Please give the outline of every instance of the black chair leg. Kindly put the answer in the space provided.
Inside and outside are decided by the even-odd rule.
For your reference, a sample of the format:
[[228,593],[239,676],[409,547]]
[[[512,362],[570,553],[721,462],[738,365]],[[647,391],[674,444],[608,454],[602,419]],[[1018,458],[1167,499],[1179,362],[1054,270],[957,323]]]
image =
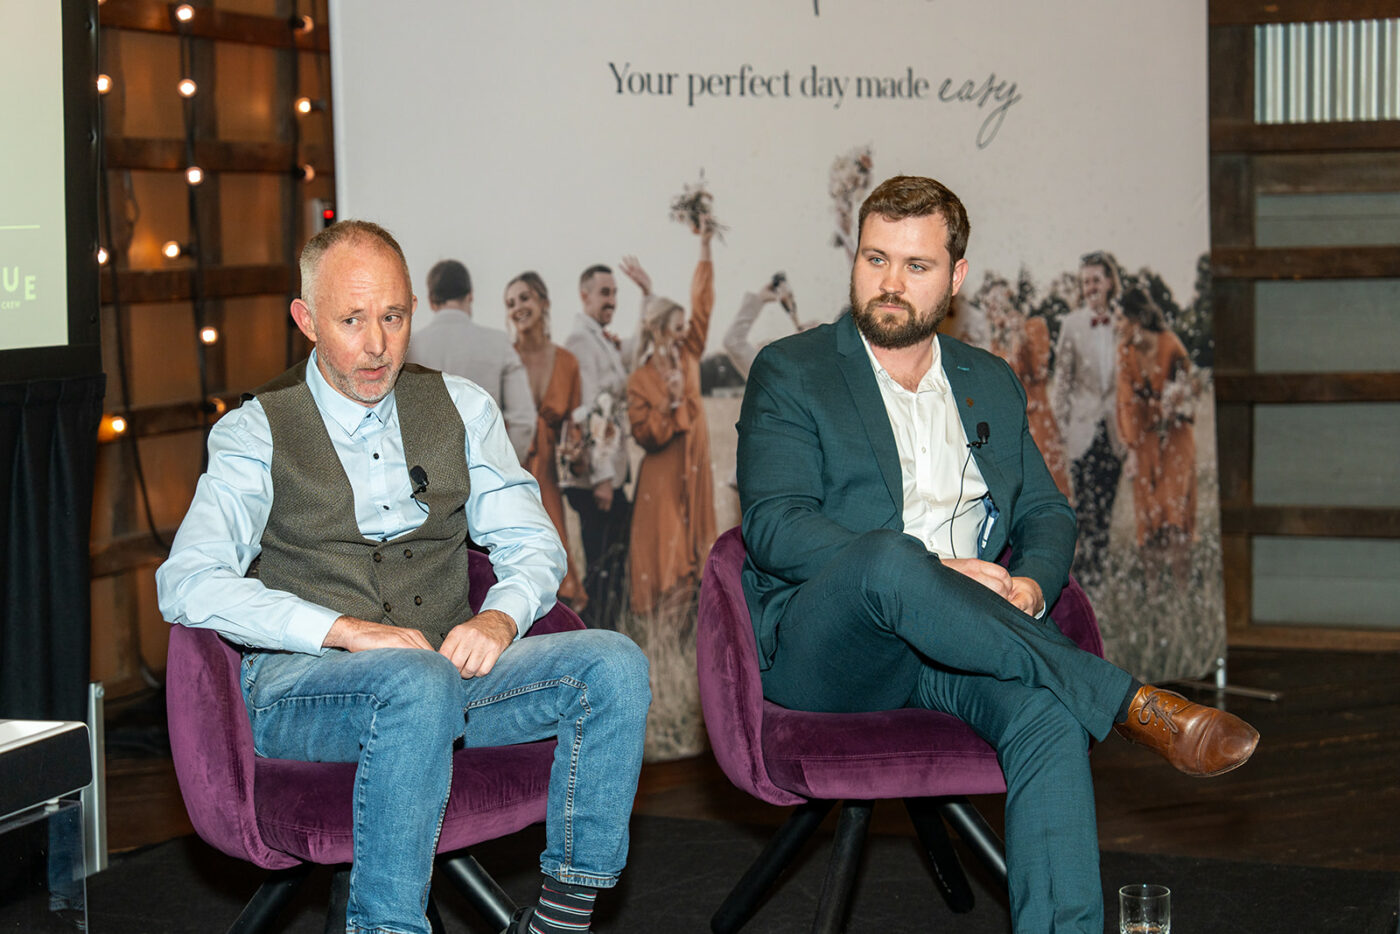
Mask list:
[[462,894],[483,917],[492,931],[505,931],[517,906],[509,896],[469,853],[460,853],[442,861],[440,865]]
[[964,913],[971,910],[976,900],[938,809],[941,798],[905,798],[904,802],[918,836],[932,864],[936,884],[949,908],[956,913]]
[[764,895],[814,832],[836,802],[831,800],[813,800],[798,806],[757,857],[711,919],[711,929],[714,934],[734,934],[752,917]]
[[958,833],[961,838],[986,866],[1001,886],[1007,886],[1007,870],[1004,845],[1002,841],[990,827],[980,813],[963,797],[951,797],[942,800],[939,809],[945,819]]
[[345,931],[348,906],[350,871],[350,865],[342,865],[333,868],[331,879],[330,895],[323,934],[341,934]]
[[312,868],[311,864],[302,864],[288,869],[271,871],[230,928],[227,934],[259,934],[268,928],[277,915],[295,895]]
[[873,808],[871,801],[848,801],[843,807],[836,830],[833,846],[813,927],[813,934],[836,934],[840,931],[850,900]]
[[426,916],[429,922],[432,934],[446,934],[446,928],[430,891],[427,905]]

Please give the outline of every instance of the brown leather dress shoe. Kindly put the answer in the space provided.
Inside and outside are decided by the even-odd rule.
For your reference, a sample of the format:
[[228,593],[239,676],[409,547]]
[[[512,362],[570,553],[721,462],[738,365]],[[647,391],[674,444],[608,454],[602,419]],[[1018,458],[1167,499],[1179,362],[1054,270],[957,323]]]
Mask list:
[[1127,721],[1114,725],[1114,730],[1131,742],[1146,746],[1157,752],[1184,774],[1199,777],[1214,776],[1237,768],[1250,758],[1260,737],[1256,729],[1233,714],[1189,701],[1179,694],[1147,685],[1138,691],[1131,702]]

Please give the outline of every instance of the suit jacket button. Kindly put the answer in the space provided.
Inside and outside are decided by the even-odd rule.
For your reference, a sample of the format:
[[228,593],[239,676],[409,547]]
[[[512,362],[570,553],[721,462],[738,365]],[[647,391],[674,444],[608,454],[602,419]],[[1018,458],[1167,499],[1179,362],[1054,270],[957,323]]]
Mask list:
[[411,549],[405,548],[403,552],[405,558],[411,559],[413,557],[413,553]]
[[414,601],[415,605],[422,606],[423,601],[421,596],[415,596]]
[[373,553],[372,558],[375,563],[380,563],[382,560],[382,554],[377,551]]
[[392,613],[392,605],[388,602],[383,603],[383,608],[386,613]]

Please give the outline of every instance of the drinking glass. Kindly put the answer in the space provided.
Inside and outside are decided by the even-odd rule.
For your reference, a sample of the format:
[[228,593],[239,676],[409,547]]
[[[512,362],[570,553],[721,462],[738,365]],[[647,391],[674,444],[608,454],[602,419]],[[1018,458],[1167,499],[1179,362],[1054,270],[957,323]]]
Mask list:
[[1124,886],[1119,891],[1120,913],[1120,934],[1171,934],[1170,889],[1165,886],[1153,884],[1133,884]]

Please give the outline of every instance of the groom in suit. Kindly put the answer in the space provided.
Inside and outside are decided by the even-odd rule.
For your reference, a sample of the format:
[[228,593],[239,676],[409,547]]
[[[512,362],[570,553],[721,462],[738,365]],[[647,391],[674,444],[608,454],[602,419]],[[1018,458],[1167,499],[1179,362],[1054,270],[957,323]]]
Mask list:
[[[1102,932],[1103,916],[1088,746],[1111,730],[1155,750],[1188,775],[1217,775],[1245,762],[1259,735],[1241,719],[1136,681],[1125,671],[1073,645],[1049,619],[1074,555],[1075,515],[1053,482],[1028,431],[1024,391],[1009,367],[997,357],[935,333],[966,276],[967,213],[955,194],[931,178],[895,177],[881,184],[861,206],[859,243],[851,278],[851,312],[834,323],[769,344],[753,362],[739,422],[738,475],[747,559],[742,580],[757,634],[765,696],[788,708],[840,712],[920,706],[958,715],[996,748],[1007,781],[1006,832],[1014,930]],[[994,561],[1010,545],[1009,567]]]

